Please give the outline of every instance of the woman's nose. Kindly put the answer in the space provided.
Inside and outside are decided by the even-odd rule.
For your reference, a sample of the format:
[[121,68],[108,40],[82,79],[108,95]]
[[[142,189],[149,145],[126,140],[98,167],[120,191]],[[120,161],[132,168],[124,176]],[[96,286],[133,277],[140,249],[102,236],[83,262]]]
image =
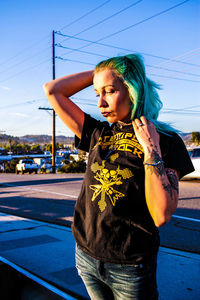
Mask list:
[[100,108],[100,107],[104,107],[108,105],[107,104],[106,100],[105,100],[103,95],[101,94],[99,97],[97,106]]

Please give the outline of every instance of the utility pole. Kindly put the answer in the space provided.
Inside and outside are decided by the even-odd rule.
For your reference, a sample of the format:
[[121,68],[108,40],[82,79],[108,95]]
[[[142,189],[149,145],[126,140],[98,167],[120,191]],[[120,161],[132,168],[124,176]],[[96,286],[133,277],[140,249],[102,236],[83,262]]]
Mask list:
[[[53,108],[53,113],[52,136],[52,172],[55,173],[56,173],[56,154],[55,156],[56,150],[56,145],[55,128],[55,111]],[[53,70],[52,68],[53,76],[53,81],[55,78],[55,33],[53,29],[52,36],[52,64]]]

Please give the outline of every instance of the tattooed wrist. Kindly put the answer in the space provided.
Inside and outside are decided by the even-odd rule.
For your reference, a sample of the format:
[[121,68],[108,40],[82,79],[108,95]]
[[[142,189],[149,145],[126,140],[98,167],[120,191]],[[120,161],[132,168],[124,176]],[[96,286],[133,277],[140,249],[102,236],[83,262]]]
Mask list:
[[150,170],[152,175],[155,171],[158,175],[163,175],[165,173],[164,164],[164,163],[161,157],[157,151],[153,150],[151,156],[152,157],[150,157],[146,160],[145,160],[143,164],[147,167],[146,168]]
[[156,164],[162,161],[163,163],[163,161],[160,155],[159,156],[159,152],[153,149],[151,152],[151,154],[144,162],[144,164]]
[[158,175],[163,176],[161,175],[165,174],[165,171],[163,162],[159,162],[161,163],[153,164],[144,164],[146,167],[146,169],[151,171],[151,175],[152,174],[156,172]]

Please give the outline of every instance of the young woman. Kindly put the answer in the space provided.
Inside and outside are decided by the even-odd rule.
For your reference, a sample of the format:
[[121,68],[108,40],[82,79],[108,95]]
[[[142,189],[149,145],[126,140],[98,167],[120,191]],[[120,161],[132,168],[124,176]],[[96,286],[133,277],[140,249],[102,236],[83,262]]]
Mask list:
[[[76,134],[76,144],[78,148],[89,152],[87,168],[81,191],[75,207],[74,218],[72,229],[77,244],[76,251],[76,263],[78,271],[85,284],[91,299],[96,300],[109,299],[126,300],[130,299],[143,300],[154,300],[158,299],[156,280],[156,273],[157,253],[159,245],[159,236],[157,227],[161,226],[168,222],[177,206],[178,196],[178,179],[194,170],[183,142],[173,128],[156,120],[162,104],[156,91],[158,86],[146,77],[143,61],[139,55],[133,54],[113,58],[100,62],[94,70],[71,75],[52,81],[44,85],[45,92],[51,104],[61,119]],[[85,113],[68,98],[93,83],[98,99],[97,106],[108,122],[100,122]]]

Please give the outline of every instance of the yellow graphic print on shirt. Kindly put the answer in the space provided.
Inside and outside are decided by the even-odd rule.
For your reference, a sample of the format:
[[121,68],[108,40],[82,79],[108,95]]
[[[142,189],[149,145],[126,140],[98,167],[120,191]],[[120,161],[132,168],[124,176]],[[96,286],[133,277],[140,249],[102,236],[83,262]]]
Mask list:
[[127,151],[133,153],[133,155],[137,155],[140,159],[142,156],[142,155],[144,152],[143,148],[138,141],[134,133],[128,132],[118,132],[120,133],[115,133],[114,136],[104,136],[99,138],[98,143],[94,146],[93,151],[99,144],[102,149],[103,150],[112,148],[114,143],[115,150],[120,151]]
[[100,195],[101,197],[98,203],[100,211],[103,212],[105,209],[107,205],[106,200],[106,194],[114,207],[116,203],[116,202],[120,197],[124,197],[126,195],[118,191],[113,188],[114,185],[119,185],[123,184],[123,180],[121,179],[126,179],[132,177],[133,173],[127,168],[126,168],[122,170],[120,169],[119,164],[116,170],[109,170],[105,168],[105,160],[103,160],[101,165],[100,165],[96,162],[91,165],[91,170],[96,174],[94,177],[98,182],[99,180],[99,184],[94,185],[90,185],[90,187],[94,192],[91,200],[93,201]]

